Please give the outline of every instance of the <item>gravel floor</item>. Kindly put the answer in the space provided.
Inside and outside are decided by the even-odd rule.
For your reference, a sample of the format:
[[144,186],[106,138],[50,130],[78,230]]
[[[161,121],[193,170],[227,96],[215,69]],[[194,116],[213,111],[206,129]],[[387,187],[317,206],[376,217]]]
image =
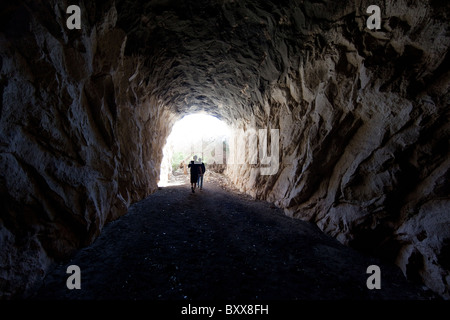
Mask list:
[[[42,286],[31,299],[36,300],[116,300],[209,301],[245,299],[250,300],[394,300],[429,300],[432,296],[429,291],[408,282],[397,267],[366,256],[340,244],[334,239],[322,233],[315,225],[285,216],[281,210],[264,201],[256,201],[225,187],[225,179],[220,175],[212,173],[205,178],[204,189],[192,193],[185,176],[178,176],[178,185],[164,186],[147,198],[131,206],[128,213],[105,227],[100,237],[90,246],[82,249],[67,263],[56,266],[46,278]],[[66,273],[68,265],[78,265],[81,271],[81,290],[69,290],[65,284],[70,275]],[[369,290],[366,284],[368,278],[367,267],[374,264],[381,269],[381,289]]]

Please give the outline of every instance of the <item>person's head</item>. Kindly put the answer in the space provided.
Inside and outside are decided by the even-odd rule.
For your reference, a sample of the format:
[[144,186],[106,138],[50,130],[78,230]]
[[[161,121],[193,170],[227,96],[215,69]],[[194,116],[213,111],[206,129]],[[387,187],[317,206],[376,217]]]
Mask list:
[[193,161],[197,160],[197,155],[194,155],[193,159],[195,160]]
[[202,160],[202,158],[198,158],[198,161],[201,162]]

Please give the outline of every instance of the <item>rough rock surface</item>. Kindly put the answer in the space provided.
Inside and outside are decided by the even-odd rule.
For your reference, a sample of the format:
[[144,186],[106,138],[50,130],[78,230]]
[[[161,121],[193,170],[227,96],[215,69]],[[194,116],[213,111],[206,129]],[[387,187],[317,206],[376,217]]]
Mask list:
[[[217,116],[236,128],[250,132],[260,129],[279,129],[279,169],[273,175],[261,175],[261,163],[228,166],[226,173],[241,190],[255,197],[273,202],[290,216],[314,222],[324,231],[346,244],[397,263],[408,278],[420,281],[444,297],[449,298],[450,271],[449,120],[449,4],[444,1],[386,1],[378,3],[382,10],[382,29],[377,31],[366,28],[367,8],[372,1],[172,1],[81,1],[82,30],[66,29],[66,1],[2,1],[0,21],[0,202],[0,290],[2,297],[11,298],[32,287],[54,261],[67,258],[73,250],[91,243],[100,233],[105,224],[125,213],[130,204],[144,198],[156,189],[163,146],[173,123],[185,114],[201,111]],[[248,159],[259,159],[254,147],[235,151]]]

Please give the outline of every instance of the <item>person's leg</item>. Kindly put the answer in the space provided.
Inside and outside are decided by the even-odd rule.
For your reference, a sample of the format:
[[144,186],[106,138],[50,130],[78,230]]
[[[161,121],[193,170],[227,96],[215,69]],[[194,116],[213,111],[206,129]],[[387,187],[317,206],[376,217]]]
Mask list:
[[191,185],[191,189],[192,193],[195,193],[194,186],[195,188],[196,179],[195,179],[196,177],[192,175],[191,174],[190,181]]
[[191,181],[192,185],[192,192],[195,193],[195,190],[198,179],[198,176],[194,176]]
[[199,175],[199,184],[200,190],[202,190],[203,182],[203,173],[200,177]]

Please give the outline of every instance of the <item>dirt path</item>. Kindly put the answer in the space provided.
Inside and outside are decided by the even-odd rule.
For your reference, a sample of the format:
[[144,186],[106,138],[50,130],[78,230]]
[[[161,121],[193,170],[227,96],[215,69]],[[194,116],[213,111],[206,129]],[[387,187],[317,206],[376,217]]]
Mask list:
[[[106,226],[101,235],[92,245],[79,251],[68,264],[58,266],[48,275],[43,286],[33,299],[70,299],[183,300],[187,301],[204,300],[265,299],[276,300],[391,299],[395,300],[428,299],[430,294],[408,284],[398,268],[364,256],[328,237],[312,224],[286,217],[281,210],[266,202],[255,201],[247,197],[225,190],[217,180],[210,177],[205,183],[204,190],[192,194],[189,185],[171,186],[162,188],[146,199],[133,205],[127,214]],[[81,270],[81,290],[68,290],[66,286],[67,265],[77,264]],[[381,290],[369,290],[366,285],[368,266],[374,264],[381,267]]]

